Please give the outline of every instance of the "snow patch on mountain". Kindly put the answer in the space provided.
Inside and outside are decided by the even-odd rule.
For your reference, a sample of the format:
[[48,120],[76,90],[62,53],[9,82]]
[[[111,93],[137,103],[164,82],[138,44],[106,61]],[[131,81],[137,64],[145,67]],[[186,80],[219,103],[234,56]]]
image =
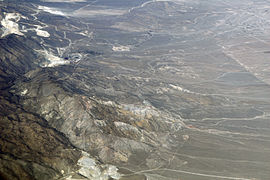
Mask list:
[[65,14],[61,11],[58,10],[58,9],[45,6],[38,6],[38,9],[41,10],[42,10],[49,13],[57,15],[65,16]]
[[20,33],[18,22],[20,20],[21,16],[21,15],[17,13],[4,13],[5,17],[6,18],[2,19],[1,24],[3,27],[2,26],[3,35],[2,33],[1,37],[4,37],[10,34],[15,34],[23,36],[24,35],[21,31]]
[[130,51],[130,47],[126,46],[113,46],[112,49],[113,51],[118,52]]
[[40,66],[45,67],[53,67],[61,65],[69,64],[70,62],[53,54],[53,53],[46,50],[35,50],[39,53],[43,56],[44,56],[47,61],[41,64],[43,65]]
[[50,37],[50,35],[47,31],[43,30],[42,29],[41,31],[42,27],[38,25],[36,25],[37,28],[35,30],[37,35],[43,37]]
[[182,87],[171,84],[170,83],[170,87],[174,88],[173,89],[187,93],[194,93],[190,91],[190,90],[182,88]]
[[81,2],[86,2],[86,0],[43,0],[43,2],[63,2],[68,3]]
[[[111,165],[98,165],[94,159],[90,157],[90,155],[86,152],[83,151],[82,154],[83,155],[78,161],[78,163],[77,163],[80,168],[78,171],[78,173],[89,179],[97,180],[101,180],[116,179],[114,180],[120,179],[121,175],[117,172],[118,170],[115,166]],[[71,179],[73,178],[68,178]]]

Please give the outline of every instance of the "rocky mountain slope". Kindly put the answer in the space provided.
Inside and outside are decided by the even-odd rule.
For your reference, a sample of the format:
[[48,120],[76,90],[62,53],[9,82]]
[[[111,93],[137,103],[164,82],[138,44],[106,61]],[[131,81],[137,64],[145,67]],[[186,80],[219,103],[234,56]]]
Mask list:
[[[28,72],[34,71],[39,68],[40,58],[34,50],[41,49],[39,42],[34,39],[16,35],[12,34],[0,39],[1,63],[1,76],[0,112],[1,139],[0,144],[1,150],[0,157],[0,172],[1,179],[50,179],[69,178],[76,177],[80,179],[95,177],[106,179],[112,176],[119,177],[113,166],[100,166],[98,162],[90,157],[89,154],[75,147],[65,135],[53,127],[41,116],[31,108],[27,110],[26,106],[20,103],[24,97],[20,94],[16,95],[12,86],[19,80],[26,81],[24,75]],[[94,169],[94,173],[88,170]],[[91,160],[91,164],[87,163]],[[108,169],[112,172],[107,172]]]

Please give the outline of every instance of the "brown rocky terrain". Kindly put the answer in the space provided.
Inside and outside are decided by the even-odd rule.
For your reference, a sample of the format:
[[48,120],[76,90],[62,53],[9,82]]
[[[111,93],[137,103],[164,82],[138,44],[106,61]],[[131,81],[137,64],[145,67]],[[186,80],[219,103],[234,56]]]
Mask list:
[[[5,179],[51,179],[59,177],[76,170],[77,160],[81,157],[81,152],[74,147],[64,135],[49,125],[46,120],[41,117],[37,114],[26,111],[19,103],[20,97],[10,92],[10,88],[16,79],[23,75],[26,72],[35,67],[33,59],[37,59],[31,48],[25,44],[26,39],[15,36],[11,36],[0,40],[1,62],[1,77],[0,124],[1,128],[0,145],[1,161],[0,165],[1,173],[1,177]],[[38,46],[33,40],[32,43]]]

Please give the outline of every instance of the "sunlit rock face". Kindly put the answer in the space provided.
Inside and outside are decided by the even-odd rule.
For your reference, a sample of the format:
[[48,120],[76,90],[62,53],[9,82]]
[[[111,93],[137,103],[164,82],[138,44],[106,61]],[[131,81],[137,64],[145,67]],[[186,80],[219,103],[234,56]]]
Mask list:
[[97,0],[52,0],[34,1],[28,0],[15,3],[0,1],[0,128],[0,178],[5,179],[55,179],[136,180],[180,180],[211,180],[222,179],[249,180],[253,179],[266,180],[270,177],[269,171],[270,167],[269,150],[270,123],[269,46],[269,14],[267,2],[263,0],[226,1],[216,0],[201,1],[195,0],[173,0],[169,1],[157,0]]

